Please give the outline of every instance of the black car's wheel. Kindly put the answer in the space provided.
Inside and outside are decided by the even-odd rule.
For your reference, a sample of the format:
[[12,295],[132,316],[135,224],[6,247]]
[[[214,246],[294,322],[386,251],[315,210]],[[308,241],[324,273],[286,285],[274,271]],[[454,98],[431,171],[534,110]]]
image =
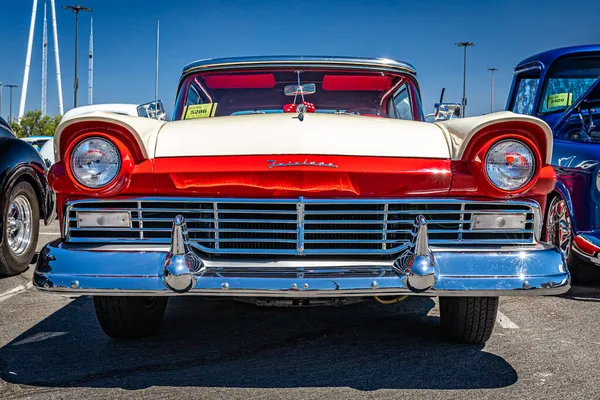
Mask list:
[[95,296],[93,300],[95,312],[99,323],[103,331],[109,336],[116,339],[134,339],[146,337],[155,333],[160,329],[166,308],[168,297],[105,297]]
[[0,250],[0,276],[12,275],[20,273],[26,270],[34,255],[38,239],[39,230],[40,212],[38,200],[33,187],[28,182],[21,182],[14,186],[9,195],[8,201],[2,211],[2,241]]
[[600,268],[580,258],[572,251],[573,237],[573,233],[571,217],[566,203],[560,195],[555,195],[549,200],[544,227],[546,241],[559,249],[564,256],[571,275],[572,283],[582,285],[596,284],[600,283]]
[[498,297],[439,297],[441,328],[443,336],[453,341],[469,344],[485,344],[491,335],[495,324],[497,314],[499,299]]

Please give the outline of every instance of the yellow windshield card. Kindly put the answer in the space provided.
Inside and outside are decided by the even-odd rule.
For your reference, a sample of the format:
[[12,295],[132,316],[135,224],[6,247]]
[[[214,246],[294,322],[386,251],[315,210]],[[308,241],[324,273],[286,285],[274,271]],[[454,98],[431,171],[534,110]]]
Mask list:
[[569,107],[572,103],[572,93],[558,93],[553,95],[548,96],[546,101],[547,105],[547,108],[562,107]]
[[214,117],[216,112],[217,103],[209,103],[205,104],[190,105],[185,107],[183,115],[183,119],[193,119]]

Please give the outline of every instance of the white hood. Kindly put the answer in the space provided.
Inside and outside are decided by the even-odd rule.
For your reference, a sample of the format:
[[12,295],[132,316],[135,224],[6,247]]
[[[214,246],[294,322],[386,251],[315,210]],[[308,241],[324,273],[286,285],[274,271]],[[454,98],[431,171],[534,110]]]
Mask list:
[[362,116],[319,114],[307,114],[302,122],[297,119],[295,114],[258,114],[168,122],[104,112],[94,112],[62,121],[55,134],[55,157],[59,161],[60,134],[67,128],[81,122],[113,123],[122,126],[132,132],[145,158],[163,157],[297,154],[431,158],[460,160],[472,137],[480,130],[492,124],[513,121],[522,121],[540,126],[547,136],[546,163],[550,162],[552,151],[552,133],[547,124],[537,118],[505,112],[438,123],[429,123]]
[[229,155],[314,154],[358,156],[437,158],[450,159],[449,145],[444,131],[433,124],[418,122],[360,116],[321,114],[306,114],[303,121],[299,121],[296,114],[256,114],[250,115],[211,118],[172,122],[165,125],[159,133],[154,157],[212,156]]

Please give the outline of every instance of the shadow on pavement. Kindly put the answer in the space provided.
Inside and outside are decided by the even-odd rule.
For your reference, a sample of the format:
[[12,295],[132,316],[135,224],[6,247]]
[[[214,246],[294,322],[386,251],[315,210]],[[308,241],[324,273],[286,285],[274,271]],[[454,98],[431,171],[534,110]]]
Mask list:
[[570,290],[565,294],[561,296],[566,299],[584,302],[600,302],[600,287],[596,286],[581,286],[572,286]]
[[438,333],[439,317],[426,315],[435,303],[429,298],[411,298],[399,304],[385,306],[372,301],[339,308],[264,308],[228,301],[211,301],[193,298],[171,299],[164,327],[157,336],[142,341],[120,342],[108,339],[97,326],[90,298],[79,298],[42,321],[0,349],[1,378],[12,383],[39,386],[139,389],[154,386],[231,387],[256,388],[328,387],[349,387],[361,390],[394,389],[469,389],[505,387],[514,384],[518,378],[516,371],[502,358],[486,352],[481,347],[452,344],[441,340]]

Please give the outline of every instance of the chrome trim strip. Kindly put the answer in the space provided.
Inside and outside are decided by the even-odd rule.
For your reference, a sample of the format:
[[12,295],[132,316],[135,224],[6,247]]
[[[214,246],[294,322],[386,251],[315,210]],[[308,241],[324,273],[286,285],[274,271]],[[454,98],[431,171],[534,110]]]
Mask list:
[[218,203],[213,201],[214,226],[215,240],[215,248],[217,251],[220,247],[219,240],[219,214]]
[[[322,205],[351,203],[360,204],[381,204],[385,203],[394,204],[406,203],[435,204],[458,204],[462,203],[486,205],[504,205],[511,204],[525,206],[531,206],[538,203],[532,200],[473,200],[465,198],[425,198],[414,197],[410,198],[343,198],[331,199],[303,198],[304,204],[324,204]],[[255,198],[217,198],[211,197],[207,198],[199,197],[158,197],[147,196],[145,197],[125,197],[104,199],[94,198],[84,199],[68,202],[67,205],[98,202],[121,203],[142,201],[153,202],[163,202],[167,203],[180,202],[210,203],[214,202],[235,203],[259,203],[282,204],[294,204],[298,202],[298,198],[279,198],[275,199]],[[207,212],[212,212],[212,209],[203,209]]]
[[516,75],[517,74],[534,70],[542,70],[545,68],[544,64],[540,61],[534,61],[532,62],[519,67],[515,68],[514,74]]
[[[226,292],[221,289],[215,289],[191,290],[184,295],[190,295],[208,297],[273,297],[284,298],[361,297],[386,296],[452,297],[486,297],[509,296],[559,296],[569,291],[571,284],[565,284],[554,288],[532,289],[527,290],[523,289],[473,290],[433,290],[421,293],[415,293],[406,288],[379,289],[375,291],[369,289],[355,290],[313,291],[282,291],[243,289],[230,290]],[[103,289],[81,289],[36,287],[38,290],[70,296],[164,296],[172,297],[180,295],[171,291],[135,290]]]
[[[127,243],[120,242],[115,244],[81,243],[73,243],[63,242],[60,247],[72,251],[125,252],[167,252],[171,243],[152,243],[135,241]],[[511,243],[503,246],[498,246],[480,245],[476,247],[456,246],[438,246],[430,244],[431,250],[435,252],[491,252],[495,253],[510,252],[523,252],[547,249],[554,247],[546,243],[526,244],[519,245]],[[280,260],[270,261],[267,259],[260,259],[261,265],[270,262],[285,263],[289,260]],[[234,261],[253,263],[260,262],[255,259],[237,259]],[[308,263],[313,262],[309,259],[301,259],[300,263]],[[217,261],[206,261],[207,265],[210,262],[230,262],[226,260],[221,260]],[[382,260],[372,261],[380,264],[386,262]],[[351,263],[361,262],[353,259]],[[332,262],[338,263],[340,261],[337,260]]]
[[248,57],[212,59],[206,59],[193,62],[188,65],[183,69],[182,74],[185,75],[192,72],[206,70],[216,70],[260,67],[258,68],[271,67],[288,67],[292,66],[300,68],[303,67],[338,67],[342,69],[350,69],[357,68],[381,71],[387,70],[391,71],[408,73],[412,75],[416,74],[414,67],[407,63],[389,59],[373,58],[343,57],[294,56],[272,56],[270,57]]
[[137,212],[138,216],[138,221],[137,219],[138,225],[139,230],[140,228],[140,239],[144,240],[144,231],[143,227],[144,227],[143,215],[142,206],[142,202],[138,200],[137,204],[138,208]]
[[388,224],[388,217],[389,205],[387,202],[384,206],[383,226],[382,229],[382,250],[387,250],[387,238],[388,228],[387,230]]
[[465,209],[465,204],[464,202],[461,206],[460,220],[459,229],[460,231],[458,237],[458,241],[461,242],[462,242],[463,238],[463,229],[465,221],[464,217]]
[[305,219],[304,221],[305,213],[304,198],[301,196],[296,206],[297,224],[297,255],[303,255],[304,251],[305,235]]

